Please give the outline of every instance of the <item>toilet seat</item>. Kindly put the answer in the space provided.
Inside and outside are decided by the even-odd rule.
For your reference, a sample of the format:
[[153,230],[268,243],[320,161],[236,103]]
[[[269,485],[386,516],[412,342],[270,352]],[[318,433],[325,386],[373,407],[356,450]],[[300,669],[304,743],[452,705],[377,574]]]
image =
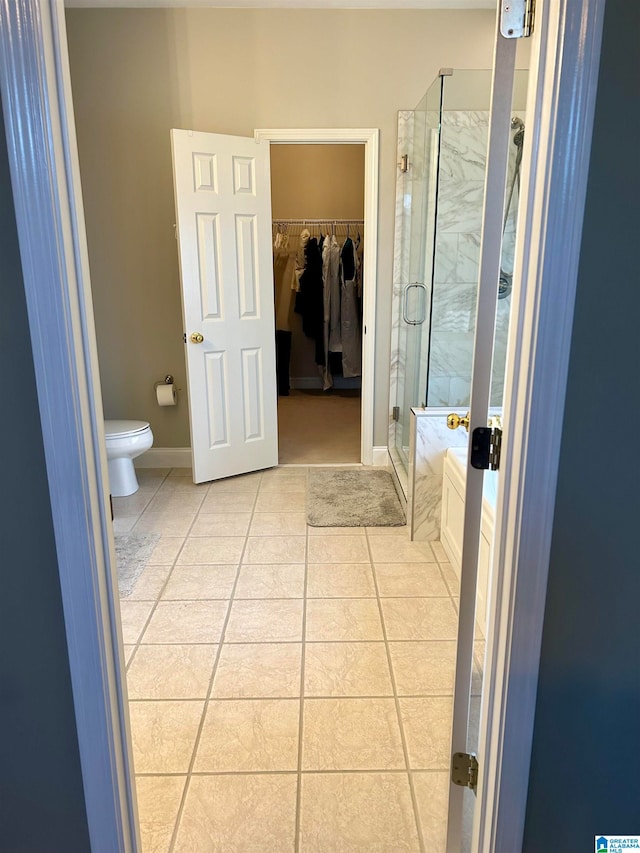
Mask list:
[[105,436],[108,440],[133,436],[148,430],[151,425],[147,422],[135,420],[116,419],[114,420],[105,420]]

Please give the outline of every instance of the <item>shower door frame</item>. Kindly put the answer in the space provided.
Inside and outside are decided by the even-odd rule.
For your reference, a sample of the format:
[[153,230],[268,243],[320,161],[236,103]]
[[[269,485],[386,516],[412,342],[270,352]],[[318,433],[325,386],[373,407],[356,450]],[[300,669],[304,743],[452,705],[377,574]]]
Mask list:
[[[121,626],[118,614],[113,536],[109,520],[106,458],[86,240],[63,6],[62,0],[0,0],[0,79],[13,192],[48,477],[89,835],[94,848],[136,852],[139,846]],[[516,245],[518,280],[514,282],[513,330],[507,359],[505,409],[509,429],[503,453],[504,485],[499,502],[495,565],[497,579],[491,593],[492,626],[488,640],[485,704],[480,725],[485,759],[480,768],[479,793],[481,798],[476,851],[520,850],[526,810],[529,769],[559,451],[557,436],[563,419],[573,313],[595,103],[605,0],[539,0],[527,114],[535,135],[522,166],[529,179],[520,206],[523,215]]]

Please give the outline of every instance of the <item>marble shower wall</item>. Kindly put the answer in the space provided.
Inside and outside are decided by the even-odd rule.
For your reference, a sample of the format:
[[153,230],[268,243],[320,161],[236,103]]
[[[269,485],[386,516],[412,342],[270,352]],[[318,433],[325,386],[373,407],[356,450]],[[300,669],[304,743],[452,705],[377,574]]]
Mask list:
[[435,254],[433,308],[431,322],[431,346],[428,399],[428,406],[466,406],[469,401],[479,263],[480,243],[489,118],[488,111],[452,111],[443,113],[441,137],[438,218]]
[[[437,231],[435,257],[433,309],[431,320],[431,349],[429,371],[428,406],[463,407],[469,405],[479,265],[482,213],[488,137],[489,111],[444,111],[442,121]],[[498,302],[491,400],[491,406],[500,406],[502,402],[509,315],[511,299],[507,297]],[[505,232],[501,267],[511,274],[513,267],[518,189],[516,185]],[[509,176],[514,174],[516,147],[510,146]]]

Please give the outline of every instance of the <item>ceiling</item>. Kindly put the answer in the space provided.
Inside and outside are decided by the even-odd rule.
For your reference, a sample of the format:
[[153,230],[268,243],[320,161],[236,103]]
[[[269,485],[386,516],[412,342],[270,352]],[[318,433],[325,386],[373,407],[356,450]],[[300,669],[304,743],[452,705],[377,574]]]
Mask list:
[[347,9],[496,9],[496,0],[65,0],[65,7],[84,8],[88,7],[115,8],[127,7],[150,8],[189,7],[235,8],[260,8]]

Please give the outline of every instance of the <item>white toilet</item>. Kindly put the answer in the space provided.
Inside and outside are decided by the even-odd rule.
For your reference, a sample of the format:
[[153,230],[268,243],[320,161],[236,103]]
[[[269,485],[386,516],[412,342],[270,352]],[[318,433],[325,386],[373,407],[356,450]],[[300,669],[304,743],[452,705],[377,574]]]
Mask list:
[[135,493],[139,487],[133,463],[133,459],[139,456],[153,446],[153,435],[148,422],[131,420],[105,420],[105,432],[110,488],[111,496],[122,497]]

